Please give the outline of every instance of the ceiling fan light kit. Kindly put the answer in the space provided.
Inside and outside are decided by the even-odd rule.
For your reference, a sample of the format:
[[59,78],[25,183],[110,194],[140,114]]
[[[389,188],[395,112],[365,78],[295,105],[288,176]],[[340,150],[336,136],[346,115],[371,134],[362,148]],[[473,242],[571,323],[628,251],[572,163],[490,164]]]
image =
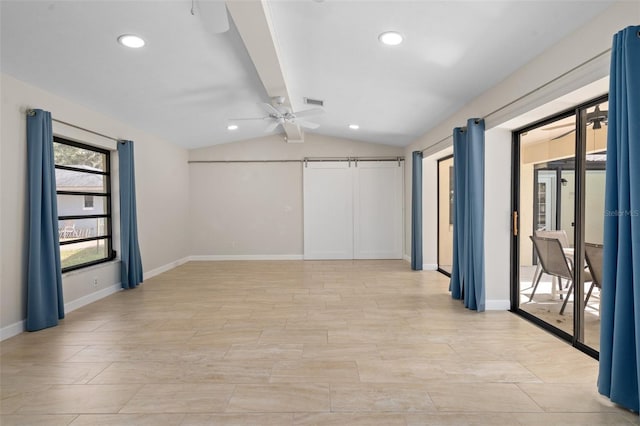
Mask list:
[[272,104],[273,105],[283,105],[286,99],[284,96],[274,96],[271,98]]

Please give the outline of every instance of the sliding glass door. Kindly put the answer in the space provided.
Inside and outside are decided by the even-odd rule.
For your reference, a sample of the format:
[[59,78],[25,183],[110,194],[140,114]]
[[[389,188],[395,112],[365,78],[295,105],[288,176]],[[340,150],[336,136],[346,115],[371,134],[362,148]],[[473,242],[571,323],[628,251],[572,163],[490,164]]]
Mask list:
[[602,290],[598,281],[604,218],[604,183],[606,156],[607,100],[603,97],[533,124],[514,133],[513,196],[513,216],[514,226],[512,250],[512,309],[565,339],[596,357],[599,346],[599,297]]

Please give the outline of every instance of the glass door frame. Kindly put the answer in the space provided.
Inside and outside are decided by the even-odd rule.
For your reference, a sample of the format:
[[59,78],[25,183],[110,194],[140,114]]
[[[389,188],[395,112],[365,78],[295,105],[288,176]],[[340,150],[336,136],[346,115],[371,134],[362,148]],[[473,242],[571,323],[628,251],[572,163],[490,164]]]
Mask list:
[[436,257],[438,266],[437,271],[443,274],[448,277],[451,277],[451,273],[445,270],[440,267],[440,210],[440,163],[447,160],[452,159],[455,155],[451,154],[437,160],[437,191],[436,195],[437,199],[437,225],[436,242],[437,246]]
[[[521,153],[520,134],[545,125],[550,124],[564,118],[575,116],[576,120],[575,155],[575,164],[574,245],[574,265],[584,265],[585,213],[586,140],[586,110],[609,100],[606,94],[518,129],[512,132],[512,179],[511,202],[512,219],[511,224],[511,255],[510,266],[511,288],[511,306],[510,311],[519,315],[566,341],[578,349],[594,358],[599,360],[599,352],[584,343],[584,285],[574,285],[573,304],[573,334],[560,329],[519,307],[520,289],[520,237],[522,225],[518,218],[520,210],[520,169]],[[575,282],[580,283],[583,279],[583,268],[575,268]],[[532,224],[524,224],[528,227]]]

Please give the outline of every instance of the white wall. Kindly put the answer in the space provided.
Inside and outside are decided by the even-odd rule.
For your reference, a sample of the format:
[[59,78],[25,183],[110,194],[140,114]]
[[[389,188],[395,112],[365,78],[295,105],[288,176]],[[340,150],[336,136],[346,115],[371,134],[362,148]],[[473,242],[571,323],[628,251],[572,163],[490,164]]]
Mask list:
[[438,204],[437,199],[438,189],[437,185],[438,161],[442,156],[434,156],[423,159],[423,270],[437,270],[438,266]]
[[[608,75],[610,55],[604,54],[596,60],[588,61],[610,48],[613,34],[630,25],[636,25],[640,18],[640,8],[635,1],[619,1],[593,20],[529,62],[503,81],[476,98],[414,142],[405,149],[405,156],[409,159],[413,150],[425,150],[425,156],[431,161],[444,157],[452,143],[451,137],[453,127],[465,125],[468,118],[483,117],[493,113],[485,124],[489,130],[519,115]],[[492,190],[492,203],[486,205],[485,217],[499,218],[505,216],[502,208],[510,199],[510,189],[500,192]],[[500,300],[509,288],[509,274],[503,276],[493,275],[491,288],[487,287],[487,300]],[[407,161],[406,168],[405,210],[410,213],[411,203],[410,179],[412,171],[411,162]],[[492,260],[499,261],[506,271],[509,267],[509,250],[496,257],[492,248]],[[425,233],[424,238],[425,254],[437,236],[426,231],[431,225],[424,223]],[[405,256],[410,255],[410,217],[405,223]],[[510,215],[503,223],[490,223],[500,233],[510,232]],[[424,209],[431,209],[438,193],[424,194]],[[435,178],[436,170],[426,173],[427,165],[426,160],[423,166],[424,186],[429,185],[428,181]],[[509,166],[511,158],[503,158],[504,152],[493,152]],[[589,63],[571,72],[567,73],[585,62]],[[437,216],[431,213],[431,219],[424,219],[436,221]],[[493,157],[489,162],[494,163]]]
[[216,255],[221,256],[298,255],[302,254],[302,194],[301,163],[236,163],[234,164],[191,164],[190,169],[190,191],[192,195],[190,203],[191,254],[198,256]]
[[510,201],[511,183],[511,132],[503,129],[491,129],[485,133],[485,195],[484,199],[485,207],[484,225],[485,275],[485,297],[487,310],[498,309],[509,309],[510,305],[510,252],[511,230],[511,205]]
[[[205,258],[301,258],[303,251],[303,218],[302,163],[191,163],[190,168],[190,208],[191,254]],[[279,135],[192,150],[189,155],[190,160],[300,160],[306,157],[354,157],[377,156],[402,156],[404,152],[402,148],[377,144],[372,144],[311,134],[307,134],[303,144],[286,144]]]
[[[143,266],[146,273],[160,270],[188,255],[188,232],[184,231],[188,220],[188,152],[157,137],[143,132],[63,98],[3,74],[0,81],[1,107],[0,182],[0,249],[2,254],[0,262],[0,334],[4,337],[21,331],[25,316],[26,234],[25,222],[27,212],[26,195],[26,122],[25,109],[40,108],[51,112],[53,117],[111,136],[135,141],[136,176],[137,182],[139,234]],[[63,276],[64,301],[69,309],[115,290],[119,280],[119,262],[111,262],[91,268],[68,273]],[[115,142],[55,123],[54,134],[114,150]],[[117,179],[114,179],[113,211],[118,212],[118,196]],[[112,166],[117,164],[117,153],[112,153]],[[114,230],[118,229],[119,222],[116,214],[114,218]],[[97,288],[92,285],[94,278],[98,278],[99,284]],[[117,231],[115,249],[119,251]]]

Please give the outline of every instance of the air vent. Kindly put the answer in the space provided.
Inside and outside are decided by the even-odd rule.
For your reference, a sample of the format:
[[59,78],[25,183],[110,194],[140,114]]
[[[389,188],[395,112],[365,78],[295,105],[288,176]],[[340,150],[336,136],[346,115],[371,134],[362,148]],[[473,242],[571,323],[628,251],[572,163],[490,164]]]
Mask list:
[[304,97],[306,98],[303,98],[305,104],[319,106],[323,106],[325,101],[321,100],[308,98]]

